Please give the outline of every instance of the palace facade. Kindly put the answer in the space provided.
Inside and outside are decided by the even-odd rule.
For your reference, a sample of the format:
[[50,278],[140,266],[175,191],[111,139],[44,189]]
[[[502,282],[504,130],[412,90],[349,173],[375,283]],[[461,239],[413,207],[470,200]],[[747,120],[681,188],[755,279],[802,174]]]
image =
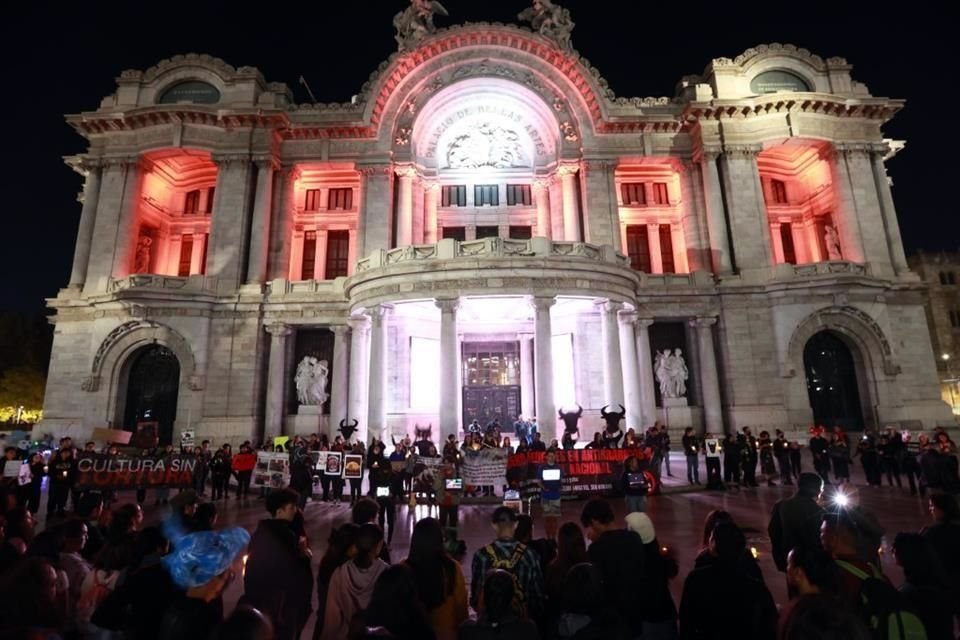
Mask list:
[[[42,428],[86,438],[96,426],[130,430],[154,421],[163,440],[176,442],[184,429],[218,442],[334,430],[342,420],[359,422],[360,437],[412,434],[415,425],[432,426],[434,439],[461,431],[470,421],[512,423],[516,415],[537,416],[547,438],[558,430],[557,408],[582,406],[584,439],[598,429],[603,405],[625,406],[627,427],[642,428],[657,420],[714,434],[739,428],[805,430],[813,421],[856,429],[896,423],[926,428],[953,422],[942,399],[925,316],[922,284],[907,265],[884,161],[903,145],[884,138],[882,127],[905,102],[871,95],[847,62],[779,43],[755,47],[734,58],[715,58],[697,75],[682,76],[672,97],[618,98],[595,69],[554,32],[497,24],[471,24],[417,34],[378,68],[349,103],[296,105],[286,84],[267,81],[258,70],[199,55],[176,56],[144,71],[124,71],[98,108],[66,118],[89,147],[66,162],[85,177],[76,250],[68,284],[50,303],[56,326]],[[662,398],[653,364],[659,352],[682,353],[688,372],[685,396]],[[322,404],[303,403],[295,379],[300,361],[317,357]]]

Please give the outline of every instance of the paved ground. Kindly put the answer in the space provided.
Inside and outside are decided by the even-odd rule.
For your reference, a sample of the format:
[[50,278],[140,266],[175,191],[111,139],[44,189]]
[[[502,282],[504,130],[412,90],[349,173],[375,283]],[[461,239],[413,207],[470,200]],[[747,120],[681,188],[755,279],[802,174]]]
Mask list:
[[[784,576],[777,572],[772,560],[766,531],[770,513],[775,501],[793,494],[793,487],[766,487],[715,492],[681,490],[685,484],[674,479],[666,481],[668,495],[648,498],[648,512],[655,523],[660,543],[673,549],[680,564],[681,575],[671,584],[675,599],[678,603],[684,577],[691,567],[697,552],[704,518],[713,509],[721,508],[732,513],[740,526],[745,528],[750,545],[758,549],[760,562],[767,584],[779,605],[787,602]],[[925,499],[910,496],[907,488],[868,488],[864,486],[862,472],[858,467],[853,473],[853,484],[847,488],[866,510],[876,515],[886,531],[885,550],[898,531],[917,531],[929,522]],[[308,502],[305,515],[316,564],[324,552],[330,529],[349,519],[349,506]],[[492,539],[488,520],[494,505],[461,506],[460,515],[460,532],[468,547],[468,559],[463,566],[469,580],[471,554]],[[420,518],[435,514],[425,504],[412,508],[403,506],[398,509],[397,528],[391,547],[392,557],[396,561],[406,558],[412,526]],[[261,500],[251,499],[246,505],[238,505],[234,498],[220,512],[220,526],[240,525],[252,530],[259,519],[267,516]],[[578,521],[583,502],[575,501],[563,504],[563,520]],[[902,575],[894,565],[888,551],[883,557],[884,569],[896,585],[902,581]],[[242,587],[237,581],[226,596],[228,612],[240,596]],[[161,511],[147,506],[148,521],[158,521],[162,516]],[[542,523],[535,507],[536,537],[543,535]],[[676,475],[684,468],[678,456],[671,464]],[[626,513],[621,499],[614,504],[620,518]],[[812,469],[811,461],[804,459],[804,470]],[[313,626],[311,620],[303,637],[308,637]],[[705,470],[701,468],[701,478],[706,479]]]

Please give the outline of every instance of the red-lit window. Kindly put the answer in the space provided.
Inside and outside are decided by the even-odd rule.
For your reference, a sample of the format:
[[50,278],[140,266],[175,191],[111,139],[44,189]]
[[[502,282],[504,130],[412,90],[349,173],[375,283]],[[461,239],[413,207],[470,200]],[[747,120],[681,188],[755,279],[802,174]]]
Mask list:
[[319,209],[320,201],[320,189],[308,189],[305,193],[304,211],[316,211]]
[[465,227],[461,226],[446,226],[442,228],[442,239],[453,239],[461,242],[465,241]]
[[181,238],[179,259],[178,266],[178,271],[177,275],[180,277],[188,277],[191,273],[191,269],[193,246],[193,234],[184,234]]
[[345,230],[332,230],[327,232],[327,247],[325,269],[325,279],[330,280],[341,276],[345,277],[348,275],[349,255],[349,231]]
[[532,204],[532,197],[530,185],[514,184],[507,184],[507,202],[508,206],[514,206],[519,205],[528,206]]
[[184,209],[184,214],[195,214],[199,212],[200,196],[200,189],[192,190],[185,194]]
[[215,192],[215,188],[216,187],[212,186],[207,189],[207,197],[206,204],[204,212],[208,214],[212,214]]
[[653,184],[653,192],[655,205],[670,205],[667,184],[662,182],[657,182]]
[[663,273],[676,273],[672,241],[672,232],[671,225],[662,223],[659,227],[659,238],[661,250],[662,270]]
[[646,205],[646,200],[644,188],[644,184],[639,182],[626,182],[621,184],[621,193],[623,205],[627,206],[638,205]]
[[529,226],[517,226],[511,225],[509,229],[509,237],[512,239],[521,239],[525,240],[532,238],[532,228]]
[[352,208],[352,188],[331,188],[328,193],[328,210],[348,210]]
[[443,185],[441,192],[441,206],[446,207],[461,207],[466,206],[466,185]]
[[306,231],[304,234],[302,259],[301,264],[301,279],[306,280],[313,279],[316,262],[316,250],[317,240],[315,231]]
[[780,180],[772,179],[771,182],[771,196],[774,204],[788,204],[786,186],[784,182]]
[[627,251],[630,261],[632,269],[648,273],[651,271],[651,265],[648,238],[648,231],[646,225],[628,225],[626,228],[626,237]]
[[795,248],[793,240],[792,227],[791,223],[782,223],[780,226],[780,231],[784,260],[785,263],[793,264],[797,263]]

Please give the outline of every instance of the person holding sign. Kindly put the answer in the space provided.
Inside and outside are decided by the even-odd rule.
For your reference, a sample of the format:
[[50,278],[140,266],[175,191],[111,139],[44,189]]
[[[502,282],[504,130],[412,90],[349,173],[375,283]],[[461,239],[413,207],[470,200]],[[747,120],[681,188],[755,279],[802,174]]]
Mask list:
[[633,455],[624,460],[625,469],[621,477],[621,483],[625,496],[626,513],[645,512],[646,502],[646,497],[649,491],[649,484],[645,473],[640,470],[639,460]]
[[561,469],[556,463],[556,452],[551,450],[546,453],[546,462],[541,468],[540,476],[541,496],[541,503],[546,537],[551,540],[555,540],[559,526],[559,521],[561,514],[561,492],[562,488],[561,477]]
[[723,449],[719,439],[712,434],[707,433],[704,444],[707,474],[708,479],[706,488],[712,490],[722,490],[725,488],[722,480],[720,459]]

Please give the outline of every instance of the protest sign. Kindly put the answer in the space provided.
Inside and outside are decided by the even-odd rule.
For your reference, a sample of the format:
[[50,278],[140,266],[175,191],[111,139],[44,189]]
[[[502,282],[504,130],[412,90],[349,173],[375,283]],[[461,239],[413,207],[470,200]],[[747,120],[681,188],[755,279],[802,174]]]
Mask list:
[[344,457],[344,477],[348,479],[361,479],[363,474],[363,456],[358,454],[346,454]]
[[477,451],[466,451],[461,462],[461,473],[465,485],[478,486],[500,485],[504,484],[507,473],[508,459],[508,453],[506,449],[494,448],[487,448]]
[[339,477],[342,473],[342,453],[330,451],[323,454],[323,473],[327,476]]
[[253,477],[253,485],[258,487],[281,488],[289,485],[289,455],[282,452],[278,453],[262,451],[258,451],[256,464]]
[[180,444],[182,448],[191,448],[195,446],[195,431],[191,429],[186,429],[181,431],[180,438]]
[[285,447],[289,440],[290,440],[289,436],[276,436],[273,440],[273,447]]
[[[648,468],[652,452],[646,449],[570,449],[555,452],[556,463],[561,469],[561,491],[563,495],[622,495],[620,483],[626,458],[633,456],[638,459],[641,471],[646,474],[651,494],[658,489],[653,475]],[[510,455],[506,482],[510,488],[519,490],[524,497],[534,497],[539,495],[539,469],[545,462],[546,454],[541,452]]]
[[161,456],[125,457],[91,453],[80,453],[77,462],[77,483],[81,488],[90,489],[175,488],[188,488],[193,486],[193,477],[197,461],[193,455],[175,454]]

